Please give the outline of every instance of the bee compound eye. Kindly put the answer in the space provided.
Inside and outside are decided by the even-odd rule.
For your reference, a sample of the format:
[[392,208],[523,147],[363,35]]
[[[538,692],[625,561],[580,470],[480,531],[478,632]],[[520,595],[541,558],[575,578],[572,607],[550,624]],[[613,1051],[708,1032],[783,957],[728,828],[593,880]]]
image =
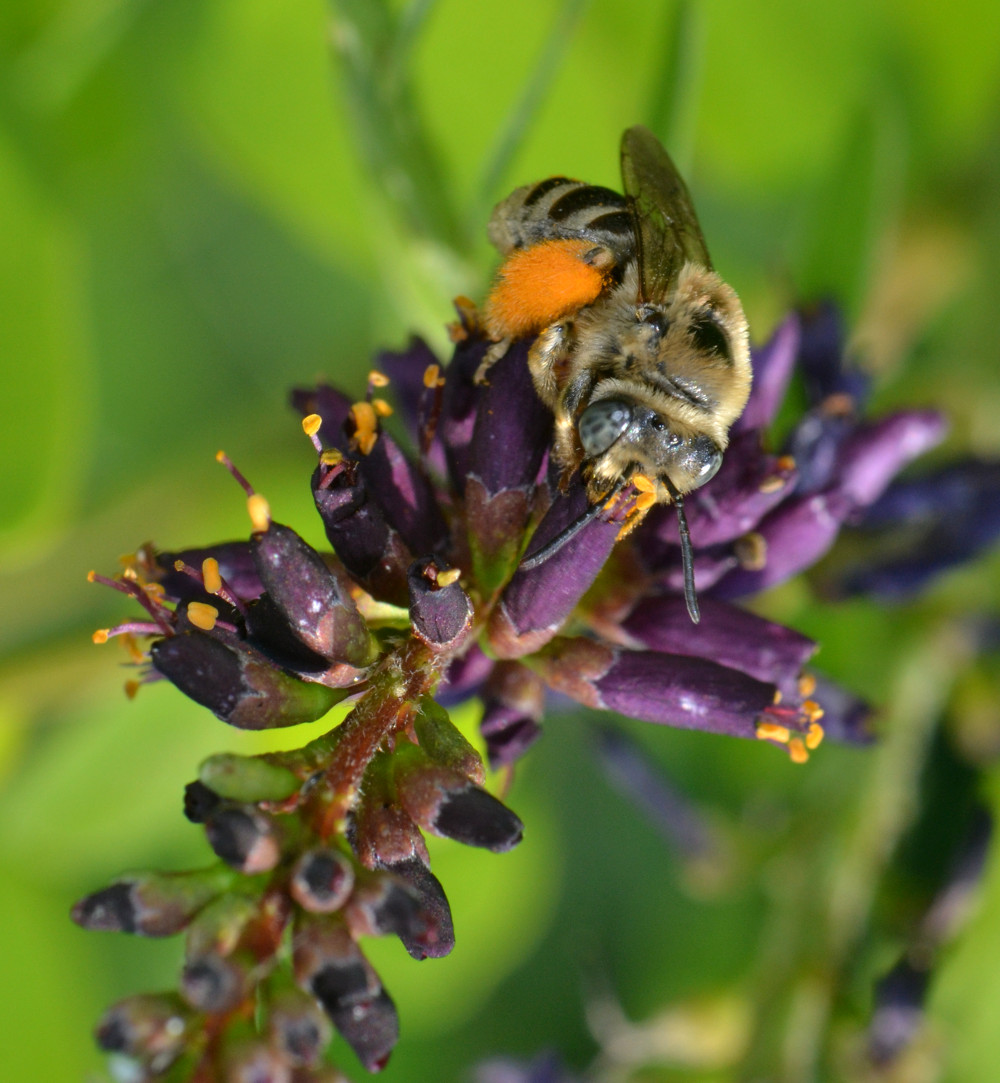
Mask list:
[[608,450],[624,432],[631,422],[633,414],[631,406],[620,400],[608,399],[593,403],[584,410],[578,422],[578,433],[586,458],[593,458]]
[[718,472],[723,460],[723,453],[721,449],[711,438],[702,434],[691,441],[687,462],[693,481],[693,487],[699,486],[707,482]]

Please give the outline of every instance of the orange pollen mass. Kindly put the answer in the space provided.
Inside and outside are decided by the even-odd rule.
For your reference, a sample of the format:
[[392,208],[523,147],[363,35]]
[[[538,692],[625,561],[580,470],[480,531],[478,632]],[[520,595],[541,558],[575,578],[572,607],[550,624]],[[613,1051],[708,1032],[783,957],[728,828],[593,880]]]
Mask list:
[[606,280],[605,271],[582,258],[595,249],[592,242],[580,239],[558,239],[544,241],[512,253],[501,267],[486,304],[485,321],[487,332],[495,339],[522,337],[538,331],[565,315],[593,302],[603,290]]

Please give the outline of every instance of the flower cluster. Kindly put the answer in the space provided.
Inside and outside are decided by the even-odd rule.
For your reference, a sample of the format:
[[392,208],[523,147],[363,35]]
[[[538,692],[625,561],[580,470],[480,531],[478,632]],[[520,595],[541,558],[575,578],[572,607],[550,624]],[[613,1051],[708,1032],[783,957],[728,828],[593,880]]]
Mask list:
[[[754,356],[755,387],[718,475],[686,501],[703,620],[693,626],[686,610],[677,523],[669,509],[653,509],[639,528],[621,539],[628,498],[593,519],[547,559],[522,566],[587,509],[579,477],[563,487],[548,454],[553,420],[536,396],[526,364],[527,342],[515,343],[481,386],[473,379],[489,346],[471,306],[460,302],[453,358],[445,370],[423,342],[381,358],[360,401],[326,384],[292,396],[317,455],[310,485],[332,552],[320,553],[271,516],[266,500],[225,460],[247,492],[251,539],[176,553],[141,549],[116,580],[91,575],[138,601],[146,616],[95,635],[123,637],[144,669],[142,682],[165,678],[228,724],[246,729],[282,727],[318,719],[339,701],[354,701],[345,721],[301,749],[252,757],[219,754],[205,761],[185,794],[188,819],[201,824],[218,861],[204,871],[131,874],[78,902],[73,918],[84,927],[159,936],[187,932],[178,992],[128,998],[110,1009],[98,1027],[99,1044],[123,1060],[134,1079],[319,1081],[340,1078],[325,1057],[335,1028],[369,1071],[384,1066],[399,1034],[395,1006],[358,944],[363,937],[395,934],[414,958],[444,956],[455,942],[448,901],[429,867],[425,832],[502,853],[520,842],[521,820],[486,789],[483,759],[449,719],[448,707],[476,695],[482,702],[481,734],[491,767],[509,767],[536,740],[549,693],[647,721],[769,741],[801,763],[823,738],[864,739],[864,705],[803,668],[816,647],[812,640],[739,607],[739,600],[794,575],[826,553],[842,525],[859,519],[904,465],[941,438],[942,419],[931,411],[907,411],[872,422],[860,418],[861,381],[846,367],[832,311],[790,317]],[[781,451],[771,451],[765,438],[797,364],[812,404]],[[413,442],[411,454],[385,429],[388,386]]]

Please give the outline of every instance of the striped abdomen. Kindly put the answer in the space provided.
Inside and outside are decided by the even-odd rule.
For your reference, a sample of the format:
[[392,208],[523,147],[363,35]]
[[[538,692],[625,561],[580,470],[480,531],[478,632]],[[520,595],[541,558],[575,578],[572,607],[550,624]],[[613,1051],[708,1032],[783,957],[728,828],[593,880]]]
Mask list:
[[614,253],[616,264],[620,267],[635,255],[635,239],[631,215],[625,197],[610,189],[560,177],[551,178],[519,188],[495,207],[488,228],[489,238],[503,256],[546,240],[561,239],[577,239],[604,246]]

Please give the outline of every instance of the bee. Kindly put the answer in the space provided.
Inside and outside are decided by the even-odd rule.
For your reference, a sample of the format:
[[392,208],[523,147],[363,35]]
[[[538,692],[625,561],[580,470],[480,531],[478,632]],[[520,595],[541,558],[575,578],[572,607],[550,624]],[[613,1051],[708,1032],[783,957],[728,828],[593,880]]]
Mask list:
[[714,272],[686,185],[663,147],[649,130],[638,125],[625,131],[620,145],[623,193],[558,176],[519,188],[495,207],[489,226],[489,237],[504,258],[483,312],[484,327],[494,342],[476,378],[481,379],[514,338],[537,335],[527,358],[535,388],[555,417],[553,452],[566,484],[576,469],[581,472],[588,496],[588,511],[543,548],[521,563],[523,567],[539,566],[630,486],[638,493],[627,525],[634,525],[656,504],[672,504],[677,511],[687,607],[692,620],[699,621],[691,541],[684,510],[684,496],[714,477],[721,464],[730,427],[746,406],[751,383],[747,322],[736,292]]

